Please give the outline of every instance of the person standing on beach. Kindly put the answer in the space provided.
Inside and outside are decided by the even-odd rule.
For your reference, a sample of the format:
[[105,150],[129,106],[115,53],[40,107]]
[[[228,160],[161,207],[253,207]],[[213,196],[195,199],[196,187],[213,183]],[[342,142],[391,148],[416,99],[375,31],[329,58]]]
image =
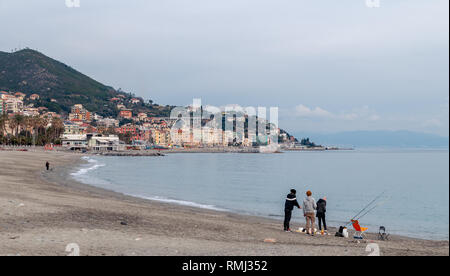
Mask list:
[[296,191],[295,189],[291,189],[290,193],[287,195],[285,203],[285,211],[284,230],[286,232],[291,232],[290,227],[290,221],[292,216],[292,212],[295,206],[300,209],[301,209],[296,197]]
[[318,200],[317,203],[317,213],[316,217],[318,218],[319,231],[322,231],[322,222],[324,227],[325,228],[323,228],[326,233],[327,231],[327,227],[325,214],[326,212],[327,199],[326,197],[322,197],[324,198]]
[[304,216],[306,220],[306,225],[305,229],[309,235],[314,235],[315,221],[315,211],[317,208],[316,202],[315,201],[313,197],[312,199],[312,194],[311,190],[306,192],[307,197],[304,199],[303,204],[303,210]]
[[47,161],[45,165],[46,167],[47,172],[50,168],[50,163]]

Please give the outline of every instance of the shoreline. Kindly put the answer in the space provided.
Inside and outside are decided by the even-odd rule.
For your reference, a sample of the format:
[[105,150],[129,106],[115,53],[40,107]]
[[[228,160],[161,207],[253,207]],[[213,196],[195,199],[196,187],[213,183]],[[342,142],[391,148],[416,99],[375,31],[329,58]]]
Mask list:
[[[80,183],[67,177],[81,165],[83,155],[57,152],[0,152],[0,181],[7,184],[0,188],[0,205],[2,206],[0,228],[0,238],[4,241],[0,245],[0,255],[14,254],[27,255],[65,255],[64,246],[73,241],[81,245],[81,255],[255,255],[366,255],[364,243],[360,244],[354,243],[352,239],[342,239],[331,236],[310,237],[302,234],[282,232],[280,220],[231,213],[227,211],[216,211],[140,198],[125,195]],[[380,246],[382,255],[448,255],[448,241],[434,241],[398,236],[393,236],[392,241],[386,242],[376,241]],[[42,161],[49,159],[58,166],[48,173],[42,171]],[[21,170],[33,163],[33,168],[27,169],[28,174],[17,176],[16,172]],[[277,243],[266,243],[264,239],[275,239]],[[293,230],[304,224],[293,223]],[[369,233],[369,239],[374,239],[374,235]],[[35,240],[43,240],[48,242],[37,242]]]
[[[92,191],[96,191],[99,193],[115,195],[119,199],[128,198],[160,203],[185,207],[196,208],[200,212],[203,210],[228,213],[248,217],[267,219],[277,223],[282,224],[284,218],[282,214],[278,215],[270,215],[245,213],[244,211],[234,210],[227,209],[223,207],[212,205],[207,205],[202,203],[180,199],[174,199],[155,196],[154,198],[143,196],[123,193],[108,189],[103,188],[90,184],[84,183],[75,179],[69,171],[79,171],[79,170],[83,164],[88,164],[88,162],[82,161],[82,157],[78,166],[71,168],[66,168],[62,169],[65,175],[61,178],[67,179],[71,179],[73,184],[69,185],[81,190],[86,189]],[[431,238],[409,236],[406,234],[391,234],[392,236],[396,236],[401,238],[422,240],[424,241],[449,242],[449,239],[429,239]],[[294,224],[298,224],[303,225],[304,223],[302,219],[298,220],[299,219],[292,218],[291,222]],[[328,222],[328,228],[332,229],[333,235],[339,227],[333,226]],[[86,154],[85,157],[94,156],[116,156],[114,155],[98,155]],[[369,230],[367,233],[374,235],[378,234],[377,232],[373,232]],[[162,156],[160,155],[149,155],[146,157],[153,156]],[[141,157],[139,156],[129,156],[132,157]],[[317,220],[316,222],[316,228],[317,226]]]
[[[135,200],[145,202],[149,202],[173,205],[181,207],[192,208],[196,209],[200,213],[203,211],[209,211],[225,213],[246,217],[258,218],[273,221],[271,222],[282,224],[283,222],[283,216],[280,215],[280,219],[277,219],[268,215],[267,216],[261,215],[240,213],[240,212],[219,208],[221,207],[211,206],[214,208],[205,208],[198,206],[194,206],[176,202],[184,202],[199,205],[203,205],[203,204],[195,202],[173,199],[174,202],[167,202],[172,200],[167,198],[161,200],[149,198],[143,196],[126,194],[84,183],[76,180],[71,174],[71,172],[81,168],[80,166],[88,163],[82,161],[81,157],[78,166],[70,167],[59,167],[58,170],[62,173],[59,178],[60,179],[71,179],[70,184],[68,187],[75,188],[81,191],[88,191],[91,193],[96,193],[102,195],[109,195],[121,200],[127,199],[130,200]],[[391,235],[391,236],[404,239],[411,239],[423,241],[442,242],[449,242],[449,240],[420,238],[416,237],[412,237],[405,235]],[[217,153],[215,152],[195,152],[184,151],[180,152],[169,152],[172,153]],[[334,234],[337,230],[337,227],[329,226],[330,231],[329,232]],[[303,224],[303,222],[298,222],[293,219],[290,224]],[[55,184],[59,182],[54,178],[47,178],[47,181],[56,181]],[[378,234],[370,231],[366,233],[373,236]],[[100,156],[98,155],[86,154],[82,156]],[[220,153],[237,153],[235,152],[217,152]],[[161,155],[147,155],[147,157],[152,156],[163,156]],[[99,155],[102,156],[117,156],[115,155]],[[127,155],[131,157],[139,157],[132,155]]]

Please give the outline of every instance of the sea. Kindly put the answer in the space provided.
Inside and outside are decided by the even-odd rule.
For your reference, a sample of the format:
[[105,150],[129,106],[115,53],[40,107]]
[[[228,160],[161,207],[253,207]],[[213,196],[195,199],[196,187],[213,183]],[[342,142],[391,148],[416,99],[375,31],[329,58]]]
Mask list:
[[[271,154],[213,153],[175,153],[160,157],[117,157],[95,156],[83,157],[86,161],[71,174],[73,178],[83,183],[121,193],[146,199],[213,210],[279,219],[281,230],[285,199],[290,189],[296,189],[299,202],[301,203],[307,190],[311,190],[315,199],[327,197],[327,211],[328,225],[337,227],[345,224],[362,210],[362,214],[369,212],[360,219],[360,225],[368,227],[370,232],[378,232],[379,226],[385,226],[388,233],[433,240],[449,240],[449,153],[448,149],[360,149],[348,151],[328,151],[312,152],[302,151]],[[293,221],[304,223],[302,211],[295,209],[293,215]],[[364,210],[364,208],[373,201],[371,205]]]

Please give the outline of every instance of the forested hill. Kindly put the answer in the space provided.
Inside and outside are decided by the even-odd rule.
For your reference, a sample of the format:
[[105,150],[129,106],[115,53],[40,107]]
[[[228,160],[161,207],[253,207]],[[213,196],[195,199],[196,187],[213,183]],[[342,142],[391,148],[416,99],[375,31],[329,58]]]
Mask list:
[[[111,87],[103,84],[81,73],[67,65],[62,63],[34,50],[26,49],[11,53],[0,52],[0,90],[14,92],[22,92],[28,95],[35,94],[39,94],[41,98],[35,102],[35,106],[43,106],[48,107],[51,111],[68,113],[74,104],[82,104],[89,110],[104,116],[116,116],[118,111],[116,104],[109,100],[121,94],[130,99],[133,95],[124,92],[118,91]],[[155,105],[151,102],[145,102],[143,101],[139,104],[134,104],[126,107],[133,109],[134,113],[143,112],[149,113],[155,116],[168,116],[172,107]]]

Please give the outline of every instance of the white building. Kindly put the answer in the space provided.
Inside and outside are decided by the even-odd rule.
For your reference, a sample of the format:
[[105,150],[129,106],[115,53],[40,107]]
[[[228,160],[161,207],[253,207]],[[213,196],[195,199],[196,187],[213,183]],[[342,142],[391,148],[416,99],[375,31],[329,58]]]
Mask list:
[[68,135],[71,134],[78,135],[82,132],[81,131],[80,125],[74,123],[70,121],[66,121],[65,123],[64,121],[64,134]]
[[191,137],[189,128],[172,128],[171,130],[170,128],[170,133],[172,142],[176,145],[180,145],[180,146],[190,142],[191,139],[189,138]]
[[80,150],[87,149],[88,145],[87,135],[83,134],[63,134],[62,137],[62,146],[65,148],[72,150]]
[[119,127],[119,121],[115,119],[111,118],[103,118],[98,120],[97,123],[99,126],[103,126],[108,128],[111,127]]
[[88,134],[62,134],[62,146],[67,149],[74,150],[82,150],[105,151],[114,151],[123,150],[124,148],[120,141],[118,136],[114,135]]
[[39,109],[37,108],[30,107],[26,107],[25,109],[24,107],[23,115],[26,116],[32,117],[33,116],[39,116],[40,114]]
[[114,151],[123,150],[123,146],[120,142],[119,137],[116,135],[105,135],[98,134],[94,135],[88,135],[88,145],[89,149],[96,151]]
[[0,96],[2,100],[2,112],[5,113],[13,114],[18,113],[22,113],[24,108],[23,101],[16,97],[11,95],[5,94],[1,94]]

